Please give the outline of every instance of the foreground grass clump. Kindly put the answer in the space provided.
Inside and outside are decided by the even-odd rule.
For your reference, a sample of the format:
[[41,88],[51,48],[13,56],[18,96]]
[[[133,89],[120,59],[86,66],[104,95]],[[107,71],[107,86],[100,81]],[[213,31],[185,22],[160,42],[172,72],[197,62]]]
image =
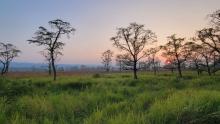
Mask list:
[[78,123],[89,114],[96,105],[96,101],[98,101],[96,97],[91,95],[85,96],[80,96],[82,95],[77,96],[71,95],[65,93],[63,94],[56,95],[42,96],[37,96],[33,97],[25,96],[20,99],[17,104],[19,114],[29,119],[35,119],[35,121],[39,123],[43,123],[43,120],[49,120],[55,123],[58,121],[64,120],[68,122],[74,123],[78,122]]
[[150,123],[166,124],[175,123],[215,123],[220,122],[220,92],[216,91],[199,91],[188,90],[184,91],[181,91],[174,94],[170,96],[165,100],[159,100],[154,103],[151,107],[149,111],[149,116]]
[[132,74],[128,73],[99,74],[87,75],[68,76],[64,75],[59,77],[58,81],[54,82],[48,77],[30,77],[0,78],[0,123],[5,124],[90,124],[161,124],[172,124],[185,123],[204,124],[208,123],[212,124],[216,124],[220,123],[220,78],[218,74],[211,77],[204,75],[200,77],[186,71],[183,78],[179,78],[174,75],[163,73],[156,76],[150,73],[140,73],[138,80],[132,80]]

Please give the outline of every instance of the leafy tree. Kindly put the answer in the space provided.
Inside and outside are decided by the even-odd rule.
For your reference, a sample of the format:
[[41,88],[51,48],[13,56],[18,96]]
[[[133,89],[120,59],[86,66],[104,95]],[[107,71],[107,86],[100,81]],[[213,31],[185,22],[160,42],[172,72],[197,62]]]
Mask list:
[[124,28],[118,28],[117,31],[116,36],[112,37],[111,39],[113,42],[113,46],[114,46],[120,50],[124,51],[126,53],[124,54],[130,56],[133,58],[129,61],[132,63],[133,63],[133,67],[134,79],[137,79],[137,65],[138,61],[147,56],[143,53],[145,46],[149,43],[156,41],[156,35],[150,30],[148,30],[144,29],[144,25],[142,25],[135,23],[130,23],[130,24],[128,27]]
[[11,61],[16,57],[18,57],[18,55],[21,51],[16,48],[17,47],[12,44],[8,43],[0,43],[0,61],[3,66],[2,65],[1,75],[3,75],[8,72],[10,64]]
[[69,22],[66,22],[59,19],[57,19],[55,20],[49,21],[49,25],[51,26],[53,30],[51,31],[48,30],[44,27],[40,26],[38,30],[37,30],[35,34],[36,36],[34,37],[30,40],[28,40],[30,44],[36,44],[39,46],[45,46],[45,49],[43,50],[47,51],[48,54],[46,55],[48,56],[51,63],[50,63],[52,67],[53,72],[54,80],[56,80],[56,72],[55,61],[57,57],[55,56],[60,55],[61,51],[62,50],[64,45],[65,45],[64,42],[60,41],[60,39],[62,35],[67,35],[69,38],[69,34],[75,31],[74,27],[73,29]]
[[113,52],[110,50],[106,50],[106,51],[102,53],[102,58],[101,56],[102,62],[106,71],[109,72],[111,67],[112,58],[113,56]]

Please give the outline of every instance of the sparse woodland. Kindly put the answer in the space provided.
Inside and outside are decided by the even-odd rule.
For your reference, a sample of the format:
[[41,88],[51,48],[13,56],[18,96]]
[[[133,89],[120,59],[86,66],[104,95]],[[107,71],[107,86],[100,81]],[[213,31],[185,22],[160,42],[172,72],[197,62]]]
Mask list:
[[109,42],[113,42],[109,48],[115,47],[119,51],[115,51],[108,49],[100,55],[100,62],[102,65],[102,70],[88,73],[84,71],[82,72],[72,72],[70,73],[57,71],[57,67],[58,61],[63,54],[63,50],[68,43],[63,40],[63,36],[72,37],[76,30],[70,23],[60,19],[49,21],[50,28],[46,28],[41,26],[37,29],[32,38],[28,38],[27,43],[34,46],[40,46],[43,48],[40,52],[47,63],[47,74],[37,73],[28,73],[10,72],[10,63],[17,57],[22,54],[22,48],[18,48],[12,44],[4,42],[0,42],[0,62],[1,66],[0,89],[0,124],[220,124],[220,20],[220,9],[208,15],[210,26],[196,31],[194,37],[181,37],[177,34],[170,34],[164,44],[160,44],[157,38],[156,32],[138,23],[131,23],[126,27],[117,28],[114,36],[109,36]]

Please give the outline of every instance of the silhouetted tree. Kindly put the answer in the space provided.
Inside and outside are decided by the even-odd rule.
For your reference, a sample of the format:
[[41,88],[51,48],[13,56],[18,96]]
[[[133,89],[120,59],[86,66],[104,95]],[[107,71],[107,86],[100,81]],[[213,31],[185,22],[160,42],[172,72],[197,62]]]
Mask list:
[[188,50],[187,52],[189,53],[188,60],[188,62],[192,63],[196,70],[198,75],[202,74],[201,73],[201,66],[200,68],[202,61],[202,57],[200,53],[201,50],[200,47],[201,46],[196,43],[196,39],[194,38],[191,39],[194,40],[186,43],[185,42],[186,47]]
[[149,56],[146,62],[150,69],[153,70],[155,76],[157,73],[158,71],[159,73],[159,70],[161,62],[159,59],[160,58]]
[[122,66],[124,66],[123,59],[123,55],[119,55],[121,54],[117,55],[115,61],[116,61],[116,65],[119,66],[119,70],[122,71],[124,67]]
[[101,57],[103,65],[104,65],[104,69],[108,72],[110,71],[111,65],[113,54],[114,53],[110,50],[106,50],[106,51],[102,53],[102,57]]
[[177,65],[177,69],[180,77],[182,77],[181,63],[182,64],[185,60],[186,62],[187,52],[185,52],[184,45],[184,40],[186,39],[182,38],[176,38],[176,35],[175,34],[168,37],[168,43],[167,43],[163,46],[162,47],[162,48],[164,52],[163,51],[163,56],[167,57],[168,58],[173,58]]
[[197,32],[197,36],[198,38],[202,43],[202,44],[206,45],[212,49],[220,54],[220,30],[212,28],[205,28]]
[[158,69],[158,67],[160,64],[160,62],[158,58],[156,58],[156,54],[160,51],[160,48],[156,47],[155,48],[151,48],[146,50],[145,53],[148,57],[148,62],[151,66],[152,64],[153,72],[154,70],[154,74],[155,76]]
[[138,62],[138,67],[139,65],[138,70],[148,71],[146,70],[150,69],[150,66],[148,65],[148,61],[142,61],[144,60]]
[[211,16],[211,23],[215,24],[213,25],[219,27],[220,27],[220,10],[218,10],[214,12],[213,13],[208,15],[210,18]]
[[119,54],[119,55],[117,55],[117,57],[116,57],[116,64],[117,64],[117,59],[119,59],[119,58],[117,58],[117,57],[120,57],[120,61],[121,63],[120,63],[123,70],[133,70],[133,66],[134,64],[133,64],[133,61],[132,61],[133,59],[132,59],[132,56],[129,54],[127,52],[126,54]]
[[199,50],[198,51],[202,56],[204,60],[204,64],[201,65],[205,66],[209,75],[210,77],[212,73],[212,71],[211,65],[214,64],[212,62],[213,58],[212,60],[213,54],[213,50],[211,49],[206,45],[199,45]]
[[[48,66],[48,74],[51,75],[52,73],[52,60],[50,54],[50,52],[46,51],[41,51],[41,53],[44,57],[46,62],[47,62]],[[62,52],[57,51],[55,52],[54,53],[55,63],[57,61],[59,56],[64,54],[60,53]]]
[[130,25],[128,27],[124,28],[118,28],[117,31],[118,29],[116,36],[111,38],[111,39],[114,43],[112,44],[119,49],[125,51],[123,52],[127,52],[124,54],[129,54],[132,58],[133,59],[129,62],[133,63],[133,67],[134,79],[137,79],[137,65],[138,61],[146,56],[143,52],[147,43],[153,42],[156,41],[156,35],[150,30],[146,30],[144,29],[144,25],[142,25],[135,23],[130,23]]
[[192,60],[195,64],[198,74],[202,71],[204,71],[208,72],[209,75],[211,75],[213,74],[220,69],[217,65],[219,64],[219,57],[220,57],[218,52],[217,52],[213,49],[209,47],[209,45],[203,43],[200,38],[196,37],[194,37],[192,42],[187,42],[186,45],[189,49],[190,57],[189,55],[189,60]]
[[197,31],[196,36],[196,38],[194,38],[196,42],[199,42],[200,46],[200,53],[202,56],[205,62],[205,64],[202,64],[206,66],[208,74],[211,75],[211,73],[214,73],[219,70],[216,66],[220,61],[219,56],[220,58],[220,10],[218,10],[214,12],[213,13],[208,15],[211,19],[212,27],[208,28],[204,28],[201,30]]
[[6,43],[0,43],[0,61],[2,65],[1,75],[3,75],[8,72],[10,64],[11,61],[16,57],[18,57],[18,55],[21,51],[16,48],[17,47],[12,44],[8,43],[4,44]]
[[173,75],[174,72],[175,67],[176,69],[175,64],[176,66],[174,59],[170,58],[166,58],[166,60],[164,64],[166,65],[162,66],[164,67],[162,68],[169,69]]
[[212,72],[215,76],[215,71],[216,73],[219,69],[220,71],[219,65],[220,61],[220,57],[219,53],[218,53],[215,51],[214,51],[212,56],[213,60],[213,68]]
[[45,28],[41,26],[36,32],[35,35],[37,35],[30,40],[28,40],[30,44],[31,43],[36,44],[39,46],[45,46],[45,49],[48,53],[50,58],[51,64],[53,71],[54,80],[56,80],[56,70],[55,63],[56,55],[57,53],[61,53],[61,49],[62,50],[64,45],[66,45],[61,41],[59,41],[62,35],[67,35],[69,38],[69,34],[75,31],[75,29],[71,27],[70,23],[68,22],[63,21],[59,19],[55,20],[49,21],[49,25],[55,30],[50,31]]

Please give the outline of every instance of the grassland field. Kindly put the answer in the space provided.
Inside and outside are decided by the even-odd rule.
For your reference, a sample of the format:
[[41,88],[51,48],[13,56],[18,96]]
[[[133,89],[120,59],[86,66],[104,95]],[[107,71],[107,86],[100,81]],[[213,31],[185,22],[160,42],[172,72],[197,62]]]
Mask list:
[[138,72],[139,79],[134,80],[131,73],[90,73],[68,74],[60,74],[57,81],[54,82],[51,77],[50,77],[45,74],[31,74],[27,73],[15,74],[10,74],[4,77],[0,77],[0,124],[220,124],[220,73],[219,73],[210,77],[205,73],[198,77],[195,72],[188,71],[183,73],[184,77],[179,79],[176,75],[169,72],[163,72],[156,75],[149,72]]

